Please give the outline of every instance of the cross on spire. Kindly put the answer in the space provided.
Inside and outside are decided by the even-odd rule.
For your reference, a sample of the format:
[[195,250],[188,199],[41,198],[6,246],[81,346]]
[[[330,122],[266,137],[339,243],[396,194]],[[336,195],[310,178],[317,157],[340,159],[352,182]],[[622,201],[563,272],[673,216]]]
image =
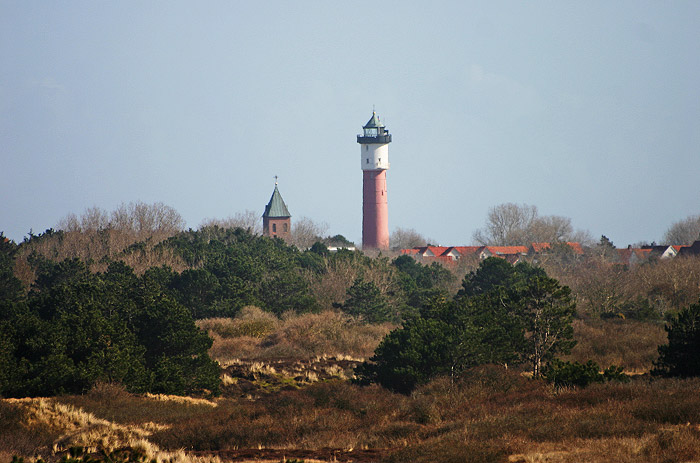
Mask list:
[[275,180],[275,185],[279,184],[278,183],[278,176],[276,175],[274,176]]

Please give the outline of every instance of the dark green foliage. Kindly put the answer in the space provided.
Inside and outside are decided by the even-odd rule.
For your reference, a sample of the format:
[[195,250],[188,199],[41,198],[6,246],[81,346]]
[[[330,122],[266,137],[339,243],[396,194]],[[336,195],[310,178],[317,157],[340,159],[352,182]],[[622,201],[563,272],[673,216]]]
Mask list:
[[14,262],[14,258],[18,248],[14,242],[6,239],[1,231],[0,233],[0,311],[3,304],[8,304],[16,302],[22,299],[24,293],[22,285],[20,281],[13,275]]
[[300,312],[316,310],[315,300],[310,295],[308,285],[302,274],[303,270],[321,271],[321,256],[315,251],[302,253],[295,247],[286,245],[282,240],[256,236],[243,229],[223,229],[214,225],[200,230],[181,233],[158,245],[173,248],[190,266],[198,268],[174,276],[169,285],[178,301],[190,310],[195,318],[223,316],[233,317],[245,305],[255,305],[277,314],[290,310]]
[[495,258],[488,258],[481,263],[478,269],[465,276],[460,290],[457,295],[458,298],[467,297],[471,297],[483,294],[502,288],[508,288],[513,286],[517,280],[514,266],[503,259]]
[[668,337],[668,344],[659,346],[659,357],[651,374],[670,377],[689,377],[700,376],[700,302],[691,305],[672,317],[665,327]]
[[[378,347],[373,357],[356,370],[361,383],[377,382],[390,389],[404,393],[440,374],[456,375],[473,366],[487,363],[504,364],[529,362],[535,376],[539,376],[541,365],[559,352],[567,353],[574,344],[571,324],[575,306],[571,300],[569,287],[561,287],[556,280],[549,278],[543,270],[527,264],[512,265],[501,259],[492,258],[484,260],[478,269],[465,277],[462,289],[452,302],[439,295],[423,300],[419,315],[408,319],[402,327],[390,333]],[[408,263],[400,263],[410,268]]]
[[613,365],[609,367],[601,373],[598,364],[591,360],[585,363],[573,362],[564,362],[558,359],[554,359],[548,363],[543,372],[543,377],[548,381],[559,387],[570,387],[572,386],[585,387],[593,383],[602,383],[607,381],[628,382],[630,377],[623,373],[622,368]]
[[392,314],[386,299],[381,293],[375,284],[371,282],[366,282],[361,278],[357,278],[347,292],[347,298],[345,302],[338,307],[345,312],[359,318],[364,321],[370,323],[379,323],[387,321],[396,321],[398,317],[397,314]]
[[418,310],[431,304],[433,300],[445,300],[448,296],[447,289],[454,280],[454,275],[444,267],[436,263],[429,265],[423,265],[408,255],[395,258],[391,265],[398,270],[396,277],[398,285],[404,295],[406,306],[401,309],[402,319],[414,313]]
[[454,342],[449,325],[441,320],[418,318],[405,322],[404,327],[391,332],[381,343],[372,358],[373,363],[365,362],[356,369],[356,375],[360,378],[359,382],[365,384],[376,382],[395,392],[408,393],[414,389],[417,385],[425,383],[432,378],[441,374],[449,374],[455,362],[453,348]]
[[90,273],[85,264],[77,260],[67,260],[59,263],[45,261],[39,266],[36,284],[25,300],[12,304],[11,310],[4,310],[0,319],[0,370],[3,380],[0,384],[0,394],[7,396],[29,396],[84,392],[97,382],[120,382],[132,391],[147,391],[183,394],[205,389],[216,393],[218,389],[218,366],[206,355],[212,341],[196,327],[189,312],[175,301],[150,273],[138,278],[131,268],[122,263],[112,263],[104,275]]
[[436,263],[429,265],[423,265],[408,255],[403,255],[395,259],[392,264],[399,272],[402,277],[402,283],[405,290],[409,291],[415,288],[426,289],[430,289],[438,287],[443,288],[454,280],[454,275],[444,267]]

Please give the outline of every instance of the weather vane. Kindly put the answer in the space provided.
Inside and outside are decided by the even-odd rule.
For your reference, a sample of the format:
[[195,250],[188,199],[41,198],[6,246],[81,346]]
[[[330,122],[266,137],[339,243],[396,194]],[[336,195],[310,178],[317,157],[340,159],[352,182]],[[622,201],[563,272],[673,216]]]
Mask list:
[[278,183],[278,176],[276,175],[274,176],[275,180],[275,185],[279,184]]

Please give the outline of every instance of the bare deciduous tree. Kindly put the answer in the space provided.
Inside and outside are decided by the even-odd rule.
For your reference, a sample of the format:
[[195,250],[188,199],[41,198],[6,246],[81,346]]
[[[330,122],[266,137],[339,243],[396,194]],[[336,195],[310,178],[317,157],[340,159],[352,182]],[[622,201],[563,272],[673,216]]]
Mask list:
[[324,223],[317,223],[307,217],[302,217],[292,221],[292,226],[290,243],[302,250],[306,249],[312,246],[316,241],[320,241],[327,232],[328,228],[328,224]]
[[200,228],[212,226],[218,226],[222,228],[243,228],[255,235],[262,235],[262,221],[261,214],[251,210],[246,210],[243,212],[239,212],[232,216],[230,216],[225,219],[206,219],[200,224]]
[[116,210],[112,212],[110,223],[110,227],[118,230],[134,232],[139,235],[159,234],[158,235],[175,233],[182,230],[185,225],[184,219],[180,215],[175,209],[160,202],[151,204],[146,204],[140,201],[127,204],[123,203]]
[[549,216],[539,216],[537,207],[532,205],[509,203],[505,203],[490,208],[485,226],[474,233],[473,238],[477,243],[484,245],[498,245],[502,246],[525,245],[534,242],[541,242],[584,241],[588,244],[591,240],[588,232],[574,231],[570,218],[555,215]]
[[700,239],[700,215],[692,215],[671,225],[663,237],[663,243],[671,245],[687,245],[691,244],[695,241]]
[[483,245],[499,245],[503,246],[514,245],[520,245],[528,241],[528,234],[538,214],[537,207],[524,204],[520,205],[513,203],[505,203],[492,207],[489,211],[485,227],[476,231],[473,236],[474,240]]
[[395,229],[393,233],[390,236],[390,248],[393,250],[408,249],[421,246],[425,246],[432,240],[428,240],[414,229],[405,229],[400,227]]
[[557,242],[569,240],[573,232],[573,228],[571,224],[571,219],[566,217],[558,216],[551,216],[537,217],[532,223],[528,235],[530,242]]

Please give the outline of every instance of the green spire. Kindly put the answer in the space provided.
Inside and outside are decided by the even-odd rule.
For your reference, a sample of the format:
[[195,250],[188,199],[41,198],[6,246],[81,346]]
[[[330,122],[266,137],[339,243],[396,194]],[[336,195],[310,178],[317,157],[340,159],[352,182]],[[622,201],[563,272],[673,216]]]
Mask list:
[[275,183],[275,188],[271,198],[268,204],[266,205],[264,213],[262,217],[272,218],[287,217],[291,217],[287,207],[283,200],[276,184]]
[[373,114],[371,118],[363,128],[383,128],[384,126],[380,121],[378,116],[377,115],[373,110]]

